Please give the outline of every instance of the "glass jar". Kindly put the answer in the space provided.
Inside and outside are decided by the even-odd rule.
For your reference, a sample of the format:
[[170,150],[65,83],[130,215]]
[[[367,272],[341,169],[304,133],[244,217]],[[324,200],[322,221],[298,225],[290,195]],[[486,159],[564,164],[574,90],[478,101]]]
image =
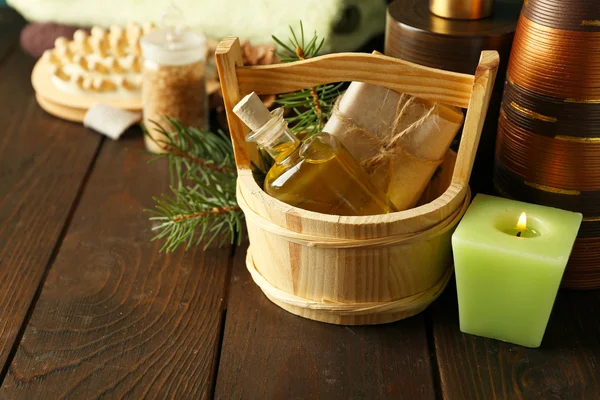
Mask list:
[[171,127],[166,117],[174,118],[183,124],[195,127],[201,130],[208,130],[208,102],[205,86],[206,41],[202,34],[188,29],[171,27],[154,30],[140,39],[140,43],[144,60],[142,79],[143,120],[150,135],[145,137],[146,148],[150,151],[156,153],[166,152],[165,138],[157,123],[168,132]]

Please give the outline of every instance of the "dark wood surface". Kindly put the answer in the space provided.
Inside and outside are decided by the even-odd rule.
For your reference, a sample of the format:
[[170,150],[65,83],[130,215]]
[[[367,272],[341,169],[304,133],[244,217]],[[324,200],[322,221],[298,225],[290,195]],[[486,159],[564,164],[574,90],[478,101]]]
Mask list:
[[0,21],[9,21],[8,25],[0,28],[0,118],[2,125],[0,141],[0,365],[4,366],[16,341],[39,287],[61,241],[61,235],[69,218],[100,143],[98,136],[85,131],[78,125],[63,122],[48,115],[40,109],[35,101],[29,80],[34,61],[17,47],[18,34],[22,21],[12,13],[2,12]]
[[343,327],[309,321],[285,312],[268,301],[252,281],[244,266],[245,246],[180,251],[167,255],[159,252],[160,243],[151,242],[152,226],[142,209],[152,207],[152,197],[168,189],[168,171],[164,163],[147,164],[140,129],[132,129],[119,141],[104,139],[80,125],[62,121],[46,114],[37,105],[28,79],[34,61],[17,47],[18,33],[23,21],[13,12],[0,8],[0,305],[0,399],[94,399],[98,398],[251,399],[596,399],[600,397],[600,292],[560,292],[541,349],[529,349],[460,333],[453,282],[439,300],[423,314],[397,323],[371,327]]
[[245,265],[245,247],[237,253],[233,269],[227,316],[215,398],[221,399],[262,399],[269,398],[292,399],[308,399],[321,397],[327,399],[364,399],[368,398],[397,399],[404,398],[435,399],[432,372],[432,368],[423,315],[400,322],[378,326],[341,326],[312,322],[291,314],[273,305],[252,281]]
[[489,339],[463,334],[459,331],[456,292],[452,286],[431,308],[435,345],[441,381],[441,390],[446,399],[600,399],[600,291],[576,292],[563,290],[559,293],[541,348],[530,349]]
[[160,243],[152,241],[151,225],[142,210],[152,206],[152,197],[168,189],[168,170],[163,163],[147,164],[148,157],[135,150],[144,148],[137,128],[131,136],[118,142],[107,140],[102,148],[56,259],[44,284],[43,289],[0,392],[0,397],[29,399],[45,394],[55,398],[144,397],[209,398],[214,378],[223,314],[230,248],[177,252],[167,255],[159,252]]
[[25,24],[24,19],[19,14],[8,9],[4,9],[0,7],[0,66],[3,59],[9,54],[11,50],[18,46],[18,36],[21,29]]

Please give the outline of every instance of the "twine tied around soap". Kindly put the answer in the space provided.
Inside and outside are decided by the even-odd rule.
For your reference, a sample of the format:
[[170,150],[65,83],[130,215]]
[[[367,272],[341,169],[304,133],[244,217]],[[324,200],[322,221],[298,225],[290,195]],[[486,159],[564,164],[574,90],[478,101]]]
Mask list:
[[[365,128],[358,125],[339,110],[339,106],[342,96],[338,97],[332,110],[332,114],[339,120],[346,129],[346,135],[362,135],[370,139],[376,139],[378,149],[376,154],[361,160],[361,165],[369,174],[373,171],[375,167],[381,165],[382,162],[389,162],[392,157],[400,153],[420,162],[438,166],[443,162],[444,158],[437,160],[433,160],[417,156],[406,149],[402,141],[408,134],[421,128],[426,121],[435,114],[437,103],[434,103],[424,115],[403,129],[400,127],[400,123],[410,107],[417,101],[417,97],[402,93],[398,102],[396,110],[396,117],[392,123],[390,131],[392,134],[380,139],[378,135]],[[389,88],[386,96],[382,104],[387,101],[389,93]]]

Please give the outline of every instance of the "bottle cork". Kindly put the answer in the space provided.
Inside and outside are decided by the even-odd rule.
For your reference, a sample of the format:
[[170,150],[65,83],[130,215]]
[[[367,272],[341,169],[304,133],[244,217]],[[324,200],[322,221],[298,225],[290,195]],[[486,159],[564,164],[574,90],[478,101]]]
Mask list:
[[233,111],[253,132],[258,130],[271,119],[271,114],[262,101],[255,92],[253,92],[246,96],[233,108]]

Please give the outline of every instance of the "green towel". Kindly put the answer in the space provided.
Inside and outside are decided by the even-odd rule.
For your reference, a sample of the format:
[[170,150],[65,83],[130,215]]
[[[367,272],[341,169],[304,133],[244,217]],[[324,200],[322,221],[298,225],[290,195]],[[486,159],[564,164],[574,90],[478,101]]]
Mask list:
[[[386,5],[384,0],[303,0],[299,1],[283,0],[178,0],[173,2],[184,12],[187,25],[201,29],[207,36],[217,39],[231,35],[238,36],[255,44],[272,42],[271,33],[283,39],[289,36],[288,24],[297,27],[301,19],[306,33],[310,37],[315,30],[320,36],[326,38],[326,51],[346,51],[358,48],[374,35],[383,32],[385,25],[385,13]],[[113,24],[125,25],[129,22],[139,22],[153,21],[160,25],[161,13],[170,5],[170,0],[42,0],[8,0],[9,4],[17,10],[28,20],[38,22],[51,22],[79,26],[109,26]]]

